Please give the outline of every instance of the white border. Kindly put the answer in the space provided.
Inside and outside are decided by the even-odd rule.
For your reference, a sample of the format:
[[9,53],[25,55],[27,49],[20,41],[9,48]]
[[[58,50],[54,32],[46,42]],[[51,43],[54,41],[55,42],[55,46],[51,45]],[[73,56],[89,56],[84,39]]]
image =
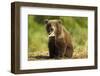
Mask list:
[[[20,68],[21,70],[30,69],[36,69],[51,68],[67,67],[83,66],[94,65],[94,11],[84,10],[64,9],[47,8],[35,7],[21,7],[20,10],[20,18],[21,16],[20,23],[20,32],[21,30],[20,35],[20,58],[21,56],[20,61]],[[28,61],[27,57],[28,53],[27,55],[28,50],[27,52],[28,48],[28,14],[39,15],[50,15],[54,16],[52,15],[57,16],[75,16],[88,17],[88,59],[70,59],[64,60],[66,59],[62,60],[50,60],[34,61]]]

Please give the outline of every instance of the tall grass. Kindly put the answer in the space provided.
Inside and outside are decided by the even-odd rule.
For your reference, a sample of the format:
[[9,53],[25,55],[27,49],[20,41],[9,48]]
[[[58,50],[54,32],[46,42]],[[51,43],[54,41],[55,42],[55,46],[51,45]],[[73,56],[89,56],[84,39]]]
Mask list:
[[67,30],[69,31],[72,37],[73,47],[74,45],[74,51],[73,58],[87,58],[88,56],[88,49],[87,51],[88,45],[87,47],[88,43],[87,44],[88,40],[88,18],[86,17],[79,17],[63,16],[43,16],[35,15],[37,16],[29,15],[28,18],[28,60],[44,59],[46,59],[45,55],[46,56],[48,56],[48,37],[45,27],[44,23],[44,19],[48,18],[49,19],[61,19],[63,24],[66,29]]

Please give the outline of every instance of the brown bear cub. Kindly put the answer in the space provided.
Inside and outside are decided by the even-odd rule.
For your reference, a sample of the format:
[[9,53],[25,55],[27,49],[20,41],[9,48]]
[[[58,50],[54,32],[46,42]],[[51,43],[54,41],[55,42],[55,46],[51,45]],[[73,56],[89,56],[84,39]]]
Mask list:
[[46,19],[45,21],[46,27],[47,32],[49,36],[48,46],[49,50],[49,54],[50,58],[57,58],[57,59],[61,58],[65,58],[66,57],[71,58],[73,54],[73,47],[70,34],[69,33],[63,26],[61,20],[50,20]]

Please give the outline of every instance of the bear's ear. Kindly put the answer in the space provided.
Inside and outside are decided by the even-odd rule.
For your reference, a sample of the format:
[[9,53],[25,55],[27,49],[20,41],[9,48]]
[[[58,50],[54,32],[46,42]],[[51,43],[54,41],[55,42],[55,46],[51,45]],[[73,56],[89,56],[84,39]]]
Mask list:
[[62,24],[62,21],[60,20],[58,20],[58,23]]
[[45,19],[44,22],[46,25],[48,23],[48,19]]

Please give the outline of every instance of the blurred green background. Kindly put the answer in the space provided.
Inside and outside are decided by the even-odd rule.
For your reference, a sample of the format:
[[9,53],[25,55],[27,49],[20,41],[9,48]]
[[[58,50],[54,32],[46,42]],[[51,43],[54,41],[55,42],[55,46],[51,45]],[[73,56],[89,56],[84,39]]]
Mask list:
[[72,58],[74,59],[81,58],[87,58],[88,56],[88,18],[86,17],[79,17],[63,16],[50,16],[34,15],[28,15],[28,60],[46,59],[48,59],[49,56],[48,51],[48,37],[45,27],[44,20],[47,19],[58,19],[62,20],[62,22],[64,26],[66,29],[67,30],[69,31],[72,37],[72,40],[74,48],[74,53]]

